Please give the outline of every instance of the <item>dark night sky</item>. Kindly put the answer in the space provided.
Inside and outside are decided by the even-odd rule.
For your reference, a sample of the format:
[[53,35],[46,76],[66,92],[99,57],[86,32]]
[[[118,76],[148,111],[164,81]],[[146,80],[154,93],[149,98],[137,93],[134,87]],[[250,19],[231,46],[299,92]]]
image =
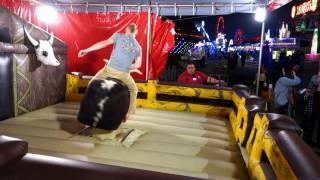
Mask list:
[[[245,38],[248,38],[254,36],[258,36],[260,33],[261,24],[257,22],[254,20],[254,16],[251,14],[240,14],[236,13],[238,14],[225,15],[224,18],[225,28],[224,26],[224,31],[227,35],[227,39],[233,38],[234,34],[237,29],[241,29],[243,31]],[[180,18],[170,17],[166,18],[173,19],[176,24],[176,31],[179,32],[195,34],[199,34],[195,26],[195,23],[201,23],[202,20],[206,21],[205,22],[205,28],[209,35],[211,39],[216,37],[216,29],[218,18],[221,16],[195,16],[193,17],[189,16],[185,16]]]
[[[244,34],[245,39],[253,37],[260,36],[261,30],[261,23],[254,21],[254,14],[244,13],[235,13],[237,14],[223,15],[225,23],[225,32],[227,35],[227,39],[233,38],[236,30],[241,29]],[[216,37],[216,29],[217,21],[220,16],[194,16],[172,17],[165,17],[172,20],[176,23],[176,31],[178,32],[195,34],[199,34],[195,27],[195,23],[198,22],[200,23],[203,19],[205,22],[205,27],[211,39]],[[290,4],[268,14],[268,17],[266,21],[266,30],[270,28],[271,32],[271,37],[278,36],[278,30],[281,26],[282,22],[284,21],[288,23],[289,21],[289,28],[292,29],[293,25],[290,19],[290,11],[292,6],[292,2]]]
[[292,2],[268,14],[268,18],[266,20],[266,29],[270,29],[271,33],[271,37],[278,36],[279,31],[278,33],[279,27],[280,29],[283,21],[289,25],[289,30],[293,31],[295,29],[293,21],[290,16],[292,6],[297,2],[293,1]]

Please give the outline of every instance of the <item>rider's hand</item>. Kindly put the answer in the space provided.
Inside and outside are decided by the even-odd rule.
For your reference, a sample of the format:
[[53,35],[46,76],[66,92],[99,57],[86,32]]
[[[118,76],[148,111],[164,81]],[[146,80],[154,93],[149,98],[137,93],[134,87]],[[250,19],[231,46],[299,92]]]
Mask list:
[[129,73],[139,73],[137,74],[142,75],[142,72],[138,69],[130,69]]
[[293,69],[292,74],[295,78],[296,77],[296,73]]
[[78,54],[79,59],[80,58],[86,55],[88,52],[85,48],[84,50],[80,50]]

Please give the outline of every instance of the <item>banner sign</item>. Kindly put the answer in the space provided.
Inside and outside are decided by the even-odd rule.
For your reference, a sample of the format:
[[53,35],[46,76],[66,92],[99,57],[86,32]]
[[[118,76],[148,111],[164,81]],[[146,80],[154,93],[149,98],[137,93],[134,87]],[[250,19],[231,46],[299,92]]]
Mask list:
[[310,12],[315,12],[317,10],[318,6],[319,0],[309,0],[301,4],[293,6],[291,10],[291,17],[294,18],[301,15],[304,15]]

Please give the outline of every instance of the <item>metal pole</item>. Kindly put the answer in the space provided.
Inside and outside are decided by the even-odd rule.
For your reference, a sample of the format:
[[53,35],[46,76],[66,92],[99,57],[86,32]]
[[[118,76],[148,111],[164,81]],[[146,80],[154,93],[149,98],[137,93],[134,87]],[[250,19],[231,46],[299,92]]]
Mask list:
[[318,82],[317,91],[320,91],[320,80],[319,82],[320,74],[320,61],[318,60],[319,61],[318,68],[318,75],[317,79],[318,77]]
[[[214,6],[219,7],[226,7],[230,6],[237,7],[251,7],[252,5],[253,4],[255,6],[265,6],[265,3],[252,3],[253,2],[245,3],[238,3],[232,2],[234,3],[214,3]],[[157,6],[160,8],[167,7],[171,8],[178,7],[176,8],[183,7],[190,7],[192,8],[194,6],[193,3],[185,4],[180,4],[174,3],[172,4],[143,4],[139,6],[144,7],[149,7],[156,8]],[[119,7],[123,6],[124,8],[129,7],[137,7],[140,5],[138,4],[113,4],[107,3],[109,4],[103,3],[88,3],[89,6],[102,6],[106,5],[112,7]],[[69,2],[71,3],[55,3],[53,4],[57,6],[87,6],[87,3],[75,3]],[[195,4],[195,7],[212,7],[212,3],[208,3],[206,4]],[[29,0],[32,2],[39,4],[52,4],[54,3],[44,3],[38,0]]]
[[149,71],[148,66],[149,68],[149,63],[150,47],[150,43],[151,27],[151,6],[149,6],[148,11],[148,20],[147,35],[147,45],[146,60],[146,70],[145,79],[148,80],[148,75]]
[[259,91],[260,78],[261,66],[262,57],[263,47],[264,38],[265,28],[265,23],[263,20],[262,24],[261,37],[260,45],[259,58],[258,71],[257,75],[256,90],[256,94],[258,97]]

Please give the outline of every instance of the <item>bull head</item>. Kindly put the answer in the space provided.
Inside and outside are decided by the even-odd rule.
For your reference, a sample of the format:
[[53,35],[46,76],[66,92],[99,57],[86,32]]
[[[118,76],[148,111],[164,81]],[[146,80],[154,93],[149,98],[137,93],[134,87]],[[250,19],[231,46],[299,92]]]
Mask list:
[[40,40],[38,41],[33,38],[26,29],[24,26],[25,35],[26,34],[28,39],[35,48],[37,59],[45,65],[54,66],[59,66],[60,64],[60,63],[56,58],[54,54],[52,46],[54,38],[54,36],[52,32],[48,40]]

